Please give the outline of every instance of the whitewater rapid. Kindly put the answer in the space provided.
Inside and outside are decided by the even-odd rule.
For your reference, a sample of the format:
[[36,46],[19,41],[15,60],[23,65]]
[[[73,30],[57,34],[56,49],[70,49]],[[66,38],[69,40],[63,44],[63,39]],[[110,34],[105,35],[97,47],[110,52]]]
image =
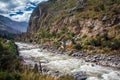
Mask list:
[[24,64],[29,65],[34,65],[35,63],[39,63],[39,61],[42,62],[42,66],[46,66],[48,68],[52,70],[58,71],[63,74],[71,74],[75,72],[81,71],[85,71],[87,75],[87,80],[120,80],[120,70],[114,69],[109,67],[105,67],[103,66],[97,65],[93,63],[86,62],[82,59],[78,59],[74,57],[71,57],[67,55],[63,55],[55,53],[49,52],[46,50],[44,50],[40,49],[38,45],[34,45],[25,43],[16,42],[17,47],[18,45],[19,54],[24,60]]

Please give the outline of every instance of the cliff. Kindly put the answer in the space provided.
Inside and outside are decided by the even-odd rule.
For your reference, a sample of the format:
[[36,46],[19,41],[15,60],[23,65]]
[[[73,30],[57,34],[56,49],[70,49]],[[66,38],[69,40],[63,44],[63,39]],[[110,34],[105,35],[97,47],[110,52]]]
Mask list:
[[120,9],[120,0],[48,0],[50,1],[40,3],[33,12],[30,18],[29,22],[29,26],[27,32],[28,35],[31,35],[29,39],[31,41],[37,42],[40,43],[47,43],[47,41],[49,45],[59,45],[61,41],[62,42],[67,41],[65,42],[69,45],[70,49],[73,48],[81,50],[82,49],[89,52],[93,53],[100,52],[98,53],[103,53],[111,51],[115,53],[119,53],[120,51]]

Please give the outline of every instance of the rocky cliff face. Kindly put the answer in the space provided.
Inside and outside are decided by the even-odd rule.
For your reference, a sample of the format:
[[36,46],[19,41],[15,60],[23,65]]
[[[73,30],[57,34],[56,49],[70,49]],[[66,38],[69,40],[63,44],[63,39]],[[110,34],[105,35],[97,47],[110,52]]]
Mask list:
[[[36,36],[34,37],[39,40],[40,39],[44,37],[47,38],[44,36],[40,37],[46,32],[53,35],[54,34],[56,33],[60,34],[58,41],[60,38],[60,36],[66,35],[68,41],[68,36],[70,33],[74,34],[74,40],[79,43],[83,45],[102,46],[107,47],[106,45],[102,45],[102,40],[104,40],[108,42],[109,39],[111,46],[113,46],[111,42],[112,41],[115,39],[116,39],[120,38],[120,9],[120,1],[118,0],[100,0],[102,1],[96,0],[50,0],[46,2],[44,2],[39,4],[33,12],[30,19],[29,24],[28,30],[27,32],[32,34]],[[88,41],[95,41],[94,43],[90,42]],[[84,44],[80,42],[83,42],[86,41]],[[98,39],[99,36],[100,42]]]
[[40,3],[33,12],[30,18],[29,22],[29,26],[27,31],[31,33],[33,33],[37,32],[40,26],[41,21],[39,24],[39,19],[43,19],[42,18],[44,19],[47,13],[46,12],[46,7],[47,9],[46,2],[42,2],[44,3]]
[[[30,19],[29,23],[28,32],[32,33],[36,33],[43,29],[40,29],[44,27],[47,29],[50,29],[51,32],[55,32],[54,31],[58,32],[64,27],[68,28],[68,29],[76,34],[82,33],[86,34],[91,33],[91,34],[93,33],[94,35],[105,31],[106,27],[111,27],[115,25],[119,24],[120,20],[120,16],[119,9],[117,12],[117,8],[120,8],[119,4],[119,0],[116,4],[114,0],[109,1],[108,3],[106,0],[104,4],[104,0],[103,1],[99,1],[95,0],[93,1],[93,5],[91,0],[73,0],[75,1],[69,0],[51,0],[47,2],[40,3],[37,7],[33,12]],[[105,9],[103,10],[101,9],[100,11],[99,8],[109,8],[108,7],[109,5],[110,10],[112,10],[112,7],[116,8],[116,12],[113,12],[114,10],[110,12],[105,12]],[[91,7],[91,8],[90,9],[87,7]],[[90,33],[89,30],[92,30]],[[97,4],[94,3],[95,1]],[[114,7],[114,5],[115,5],[117,6]],[[95,8],[94,9],[94,10],[91,9]],[[95,6],[98,5],[100,6]],[[92,7],[90,6],[94,6]],[[97,9],[98,7],[98,11]],[[86,10],[87,9],[89,10]]]

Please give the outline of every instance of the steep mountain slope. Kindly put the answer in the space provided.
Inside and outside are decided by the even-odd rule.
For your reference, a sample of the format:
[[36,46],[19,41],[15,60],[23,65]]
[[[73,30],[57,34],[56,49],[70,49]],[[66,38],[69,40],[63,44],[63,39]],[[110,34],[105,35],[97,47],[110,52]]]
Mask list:
[[119,53],[120,51],[120,9],[120,0],[48,0],[50,1],[40,3],[33,12],[30,19],[29,24],[29,26],[27,32],[28,35],[32,34],[32,39],[31,37],[30,41],[35,41],[41,43],[47,43],[50,45],[55,45],[59,46],[59,43],[62,42],[66,42],[67,45],[69,45],[69,47],[77,49],[81,49],[90,53],[103,53],[108,52]]
[[20,33],[20,32],[14,29],[9,27],[1,22],[0,23],[0,37],[3,37],[12,38],[14,34],[16,34]]
[[4,24],[10,28],[14,28],[13,29],[18,31],[21,32],[26,32],[27,28],[27,23],[25,22],[20,22],[14,21],[8,18],[1,15],[0,16],[0,22]]
[[3,33],[1,32],[5,33],[6,32],[15,34],[20,32],[16,30],[15,30],[12,28],[11,28],[4,24],[0,22],[0,32]]

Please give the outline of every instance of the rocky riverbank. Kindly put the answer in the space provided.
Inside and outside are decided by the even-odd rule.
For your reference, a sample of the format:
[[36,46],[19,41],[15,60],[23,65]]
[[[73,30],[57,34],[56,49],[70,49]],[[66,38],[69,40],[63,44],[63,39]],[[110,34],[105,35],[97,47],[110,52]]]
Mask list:
[[85,52],[73,50],[70,51],[66,50],[65,51],[58,49],[57,48],[44,45],[40,45],[41,50],[42,49],[46,49],[46,50],[51,52],[60,54],[67,55],[78,58],[79,59],[83,59],[87,62],[92,62],[98,65],[107,66],[107,67],[111,67],[115,68],[120,69],[120,55],[118,54],[114,55],[102,54],[96,54],[98,53],[94,54],[90,54]]
[[[106,60],[106,57],[108,60],[108,56],[106,55],[105,54],[104,59],[101,56],[103,56],[104,55],[96,54],[88,54],[84,52],[72,51],[63,51],[58,49],[54,47],[49,47],[49,46],[33,44],[25,43],[24,43],[19,42],[15,44],[18,46],[19,54],[19,56],[22,58],[23,62],[26,67],[32,68],[38,71],[42,72],[43,75],[52,75],[54,77],[63,77],[68,74],[74,77],[75,79],[76,80],[118,80],[120,79],[119,75],[120,75],[119,67],[113,66],[111,66],[115,68],[108,67],[103,67],[108,65],[105,64],[104,66],[99,66],[103,64],[98,63],[100,58],[101,57],[102,62],[104,62],[103,60]],[[115,55],[111,58],[117,59],[115,58],[117,57],[119,61],[119,59],[117,55],[116,57]],[[110,61],[112,61],[112,59],[109,58]],[[37,65],[37,68],[35,68],[35,65]],[[119,62],[118,63],[119,65]]]

